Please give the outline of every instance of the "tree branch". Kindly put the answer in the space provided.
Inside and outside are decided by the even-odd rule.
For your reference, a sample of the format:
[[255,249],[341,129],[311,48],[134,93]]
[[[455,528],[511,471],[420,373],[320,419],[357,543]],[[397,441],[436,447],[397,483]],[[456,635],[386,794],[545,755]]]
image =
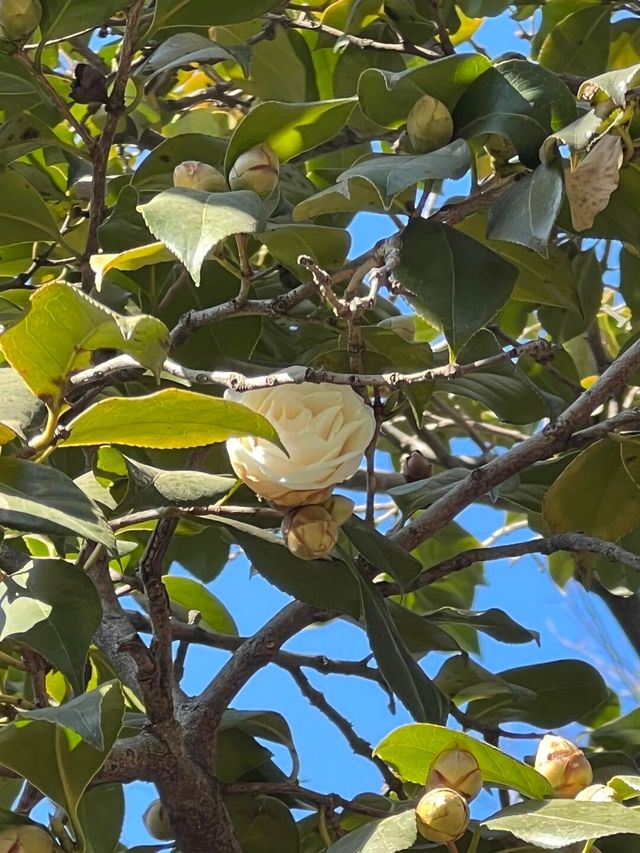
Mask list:
[[241,794],[260,794],[272,796],[292,796],[316,807],[325,807],[334,812],[338,807],[343,810],[378,818],[389,817],[391,812],[373,808],[351,800],[347,800],[336,794],[321,794],[289,782],[278,783],[262,782],[237,782],[224,785],[223,790],[226,795]]
[[599,379],[562,413],[554,424],[549,424],[540,432],[488,463],[473,470],[467,478],[434,503],[418,518],[393,536],[395,542],[410,551],[451,522],[457,514],[487,492],[534,463],[549,458],[569,445],[573,434],[583,426],[595,409],[616,394],[640,366],[640,340],[633,344],[601,375]]

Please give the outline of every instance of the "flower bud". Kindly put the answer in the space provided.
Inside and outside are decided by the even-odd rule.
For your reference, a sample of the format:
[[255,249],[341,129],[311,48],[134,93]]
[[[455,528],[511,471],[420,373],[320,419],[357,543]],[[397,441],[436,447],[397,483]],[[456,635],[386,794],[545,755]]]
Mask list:
[[277,155],[268,145],[263,143],[252,148],[240,155],[235,162],[229,174],[229,184],[232,190],[250,190],[265,198],[275,189],[278,183],[279,171],[279,161]]
[[42,8],[39,0],[0,0],[0,38],[13,42],[24,42],[33,33],[40,23],[42,12]]
[[535,769],[545,777],[554,789],[555,796],[561,798],[573,798],[582,790],[591,784],[593,776],[591,767],[583,752],[570,741],[560,737],[545,734],[538,748],[535,761]]
[[147,831],[153,838],[164,841],[173,840],[175,837],[161,804],[160,800],[154,800],[148,807],[143,816],[143,820]]
[[341,495],[337,495],[331,497],[324,505],[327,510],[337,525],[341,526],[351,518],[355,505],[353,501]]
[[414,450],[405,457],[401,464],[401,473],[408,483],[430,478],[433,468],[432,463],[428,461],[420,451]]
[[0,853],[54,853],[54,843],[52,837],[44,828],[34,825],[24,824],[3,827],[0,831]]
[[470,816],[467,802],[462,795],[453,789],[441,787],[433,789],[424,794],[416,806],[416,817],[418,832],[427,840],[442,844],[456,840],[462,836],[468,827]]
[[414,151],[420,154],[435,150],[447,144],[453,135],[453,119],[448,109],[443,103],[429,95],[424,95],[413,106],[407,118],[407,132]]
[[463,749],[454,748],[441,753],[436,759],[429,774],[426,784],[427,789],[442,787],[450,788],[458,792],[470,801],[478,795],[482,788],[482,776],[477,761],[471,753]]
[[227,181],[222,173],[212,166],[198,161],[184,161],[175,167],[173,174],[173,183],[175,187],[212,192],[221,192],[228,189]]
[[410,343],[414,343],[415,327],[413,317],[406,315],[399,315],[386,318],[377,324],[379,328],[390,330],[396,333],[406,341]]
[[607,785],[599,784],[594,784],[580,791],[574,798],[580,801],[603,802],[618,802],[618,797],[615,790]]
[[320,559],[328,555],[333,549],[337,542],[339,528],[328,510],[323,505],[308,505],[291,511],[286,514],[282,523],[282,530],[287,547],[296,556],[304,560]]

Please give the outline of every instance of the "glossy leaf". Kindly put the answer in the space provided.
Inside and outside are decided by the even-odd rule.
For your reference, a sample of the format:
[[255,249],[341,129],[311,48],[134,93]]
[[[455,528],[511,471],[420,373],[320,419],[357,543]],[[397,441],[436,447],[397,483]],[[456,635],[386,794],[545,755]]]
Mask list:
[[44,406],[29,389],[16,371],[9,367],[2,367],[0,371],[0,445],[12,440],[17,436],[25,440],[25,432],[43,419]]
[[399,814],[376,821],[372,821],[350,833],[329,847],[330,853],[395,853],[409,849],[413,846],[417,836],[417,830],[414,809],[409,809]]
[[105,444],[115,444],[138,447],[175,448],[197,447],[223,441],[233,436],[253,435],[278,444],[278,437],[270,423],[262,416],[240,404],[181,389],[166,389],[142,397],[116,398],[105,398],[87,409],[69,424],[69,436],[63,441],[66,446],[87,446]]
[[[9,167],[0,170],[0,245],[4,246],[17,243],[39,240],[58,240],[60,235],[55,221],[49,209],[37,190],[21,174]],[[20,204],[16,205],[15,200],[20,198]]]
[[608,42],[610,9],[594,4],[576,10],[564,18],[552,29],[542,45],[538,58],[539,62],[545,67],[555,72],[568,71],[577,75],[593,75],[605,70],[607,62],[609,46]]
[[[45,560],[34,560],[25,570],[6,576],[0,586],[0,610],[2,614],[1,640],[14,639],[22,642],[39,653],[57,669],[66,675],[77,694],[81,694],[85,683],[85,666],[90,643],[102,617],[102,608],[96,588],[87,575],[72,565],[61,560]],[[81,710],[75,718],[75,705],[67,718],[60,711],[62,722],[99,748],[100,733],[93,729],[89,731],[85,728]],[[46,708],[43,712],[33,712],[46,719]]]
[[218,633],[238,635],[237,627],[231,615],[221,601],[202,585],[198,582],[189,578],[173,576],[164,576],[163,582],[171,604],[180,606],[184,611],[197,612],[201,615],[201,627]]
[[547,780],[531,767],[514,759],[498,749],[461,732],[430,724],[411,724],[394,730],[377,745],[374,752],[387,763],[402,780],[423,786],[435,759],[440,753],[451,748],[460,748],[471,752],[477,760],[485,783],[498,785],[514,789],[524,796],[534,799],[539,799],[550,794],[551,790]]

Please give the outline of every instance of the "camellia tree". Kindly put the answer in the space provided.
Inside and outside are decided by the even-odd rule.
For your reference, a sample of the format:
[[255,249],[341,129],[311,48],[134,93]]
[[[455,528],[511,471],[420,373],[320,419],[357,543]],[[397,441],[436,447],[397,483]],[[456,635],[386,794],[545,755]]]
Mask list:
[[[433,849],[455,853],[640,851],[640,708],[622,717],[618,698],[595,668],[581,660],[557,660],[491,673],[477,661],[479,632],[509,644],[537,639],[501,609],[472,609],[485,560],[543,554],[558,585],[573,577],[603,601],[640,652],[640,336],[640,173],[636,152],[640,22],[637,3],[552,0],[509,7],[506,0],[99,0],[0,0],[0,568],[0,853],[121,852],[124,787],[140,779],[159,792],[143,819],[158,844],[140,850],[191,853],[373,853]],[[300,689],[380,771],[380,787],[351,799],[305,788],[287,720],[270,709],[244,710],[236,694],[270,662],[289,672]],[[373,749],[307,678],[308,669],[366,679],[402,704],[414,721],[391,732]],[[255,571],[291,599],[253,635],[240,638],[231,614],[207,586],[226,565],[230,552],[243,551]],[[363,661],[328,658],[318,631],[314,656],[282,649],[301,630],[343,619],[365,631],[373,655]],[[523,53],[489,57],[472,41],[483,20],[500,14],[521,22]],[[510,544],[479,544],[456,519],[475,502],[501,510]],[[231,653],[198,696],[181,688],[189,647],[198,644]],[[349,227],[359,212],[377,213],[392,236],[351,253]],[[290,749],[294,768],[286,774],[260,743],[265,738]],[[531,764],[515,759],[512,736],[531,737]],[[581,750],[557,732],[572,722],[584,733]],[[492,810],[472,801],[483,787],[500,791]],[[445,655],[434,678],[421,665],[432,650]],[[343,491],[364,495],[360,514]]]

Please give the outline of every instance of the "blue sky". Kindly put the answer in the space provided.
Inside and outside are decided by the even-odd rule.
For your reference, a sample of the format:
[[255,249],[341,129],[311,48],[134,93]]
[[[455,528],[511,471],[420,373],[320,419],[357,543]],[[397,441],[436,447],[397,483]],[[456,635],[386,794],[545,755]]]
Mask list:
[[[618,656],[632,671],[637,671],[637,660],[623,634],[598,597],[588,596],[580,585],[570,583],[565,593],[556,588],[541,563],[529,557],[512,564],[503,560],[486,566],[487,587],[479,587],[474,608],[501,607],[520,623],[541,633],[541,645],[509,646],[482,638],[482,664],[492,671],[565,657],[579,657],[597,666],[620,695],[627,710],[635,704],[618,677],[613,661],[603,649],[601,639],[603,630]],[[235,708],[276,710],[287,716],[301,760],[301,783],[323,792],[335,791],[348,798],[364,790],[379,791],[381,778],[371,763],[353,754],[340,733],[300,695],[289,675],[270,665],[248,684],[233,703]],[[306,671],[311,680],[354,725],[359,734],[375,744],[392,729],[410,720],[401,706],[394,718],[389,714],[384,694],[370,682]],[[210,587],[226,604],[243,635],[253,633],[289,599],[258,576],[251,574],[246,560],[241,556],[231,562]],[[295,638],[286,648],[300,652],[325,654],[330,657],[358,659],[370,654],[364,631],[340,620],[319,628],[309,629]],[[127,788],[127,806],[123,842],[131,845],[150,842],[140,819],[147,802],[156,796],[152,786],[136,782]],[[504,17],[487,21],[475,38],[494,57],[506,51],[526,52],[526,43],[514,36],[518,25]],[[224,652],[194,647],[188,653],[184,688],[191,693],[199,692],[228,657]],[[352,252],[355,256],[395,228],[386,217],[367,213],[357,217],[352,228],[353,242]],[[472,507],[461,515],[459,521],[481,541],[503,524],[502,514],[485,507]],[[535,750],[535,743],[517,741],[502,745],[520,757]],[[423,661],[427,671],[432,675],[442,663],[443,655],[431,654]],[[489,813],[495,804],[487,793],[476,804],[481,814]],[[287,752],[273,749],[285,772],[291,767]],[[503,542],[529,537],[527,531],[519,531]]]

